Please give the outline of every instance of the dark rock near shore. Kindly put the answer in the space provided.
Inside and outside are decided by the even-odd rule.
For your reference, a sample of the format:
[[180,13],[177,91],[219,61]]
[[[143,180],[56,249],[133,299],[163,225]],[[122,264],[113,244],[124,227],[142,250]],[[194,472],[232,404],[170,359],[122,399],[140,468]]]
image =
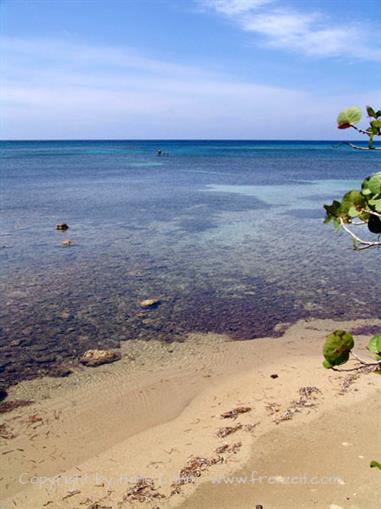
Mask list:
[[3,401],[0,405],[0,413],[6,413],[18,408],[31,405],[34,402],[31,400],[14,400],[12,401]]
[[86,366],[91,367],[96,367],[101,365],[111,363],[121,359],[121,355],[120,352],[109,350],[102,350],[92,349],[94,350],[89,350],[84,353],[80,359],[80,363]]
[[6,390],[4,388],[0,388],[0,401],[2,401],[6,398],[8,394]]
[[50,376],[60,378],[69,376],[73,371],[69,368],[62,366],[58,366],[53,368],[52,368],[49,373]]

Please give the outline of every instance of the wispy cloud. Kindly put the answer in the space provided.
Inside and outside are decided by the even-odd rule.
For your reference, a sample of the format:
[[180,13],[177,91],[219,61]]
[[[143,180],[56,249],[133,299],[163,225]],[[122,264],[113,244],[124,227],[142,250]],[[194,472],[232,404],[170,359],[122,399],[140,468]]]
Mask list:
[[[364,96],[334,97],[317,97],[303,90],[274,86],[256,81],[242,81],[225,74],[213,73],[205,69],[151,58],[131,48],[100,46],[66,40],[0,39],[2,51],[0,107],[2,118],[0,138],[12,139],[75,138],[310,138],[332,137],[337,134],[333,121],[339,104],[344,105],[371,100],[380,95],[364,90]],[[284,129],[284,118],[287,124],[287,133]]]
[[263,43],[270,47],[295,52],[309,56],[322,57],[348,57],[372,61],[381,61],[381,45],[375,29],[372,31],[372,24],[364,26],[358,24],[346,25],[341,25],[331,20],[328,16],[321,12],[294,9],[284,7],[284,1],[280,7],[279,0],[198,0],[205,8],[210,9],[221,15],[228,17],[244,30],[260,36]]

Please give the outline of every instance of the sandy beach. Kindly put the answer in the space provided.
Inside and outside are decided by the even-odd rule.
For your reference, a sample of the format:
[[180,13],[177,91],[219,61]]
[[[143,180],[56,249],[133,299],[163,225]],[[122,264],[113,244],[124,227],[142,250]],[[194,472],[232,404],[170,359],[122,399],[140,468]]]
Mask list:
[[367,326],[381,325],[381,321],[336,322],[328,320],[303,320],[287,328],[281,338],[266,338],[249,341],[231,341],[227,336],[193,334],[183,343],[170,343],[134,341],[122,343],[122,361],[96,368],[79,367],[67,378],[44,378],[20,383],[10,389],[9,400],[34,400],[33,404],[2,414],[1,463],[1,508],[79,508],[92,509],[128,507],[145,508],[250,508],[262,505],[264,509],[316,508],[335,509],[343,508],[366,509],[378,507],[380,473],[368,467],[370,459],[380,459],[381,405],[379,401],[381,378],[373,373],[341,373],[324,370],[321,365],[321,348],[324,336],[335,328],[347,328],[356,335],[358,352],[366,356]]

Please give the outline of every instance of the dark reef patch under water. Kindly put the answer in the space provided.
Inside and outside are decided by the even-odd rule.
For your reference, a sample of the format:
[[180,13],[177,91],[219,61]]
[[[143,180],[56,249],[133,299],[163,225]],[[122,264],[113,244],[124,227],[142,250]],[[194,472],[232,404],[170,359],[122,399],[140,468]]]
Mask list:
[[[1,176],[5,191],[2,195],[2,229],[0,259],[2,270],[0,282],[0,385],[5,386],[20,380],[51,372],[55,366],[76,361],[85,349],[116,347],[123,341],[137,338],[184,341],[188,333],[196,331],[225,333],[236,339],[246,339],[275,334],[274,327],[281,322],[292,322],[304,317],[357,318],[380,316],[379,303],[368,291],[379,282],[378,251],[353,253],[348,237],[322,225],[322,203],[357,185],[363,176],[380,166],[376,155],[333,150],[330,143],[306,142],[160,142],[160,146],[171,155],[166,158],[155,157],[157,142],[119,142],[0,142]],[[162,304],[154,310],[143,310],[138,302],[147,298],[159,298]],[[55,223],[66,222],[71,226],[67,232],[55,232]],[[72,239],[71,247],[62,248],[62,239]]]

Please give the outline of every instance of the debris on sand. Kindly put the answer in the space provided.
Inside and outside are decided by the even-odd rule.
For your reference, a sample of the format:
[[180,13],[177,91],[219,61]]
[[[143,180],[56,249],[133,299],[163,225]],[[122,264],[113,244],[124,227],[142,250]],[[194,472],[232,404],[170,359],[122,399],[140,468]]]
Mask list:
[[308,407],[312,407],[316,405],[316,400],[318,396],[321,392],[317,387],[313,386],[308,386],[302,387],[298,390],[300,396],[298,400],[293,401],[291,405],[296,408]]
[[265,407],[269,415],[273,415],[278,412],[280,411],[280,409],[281,405],[279,403],[275,402],[268,402]]
[[300,411],[298,408],[291,407],[282,412],[278,418],[273,421],[277,424],[278,424],[283,421],[291,420],[293,418],[294,414]]
[[298,390],[300,396],[298,400],[292,401],[290,406],[283,412],[280,415],[274,422],[278,424],[283,421],[291,420],[296,413],[301,411],[302,408],[308,408],[316,406],[317,403],[316,400],[318,396],[322,392],[317,387],[313,386],[308,386],[302,387]]
[[171,495],[180,493],[180,487],[185,484],[193,483],[195,479],[201,477],[202,473],[207,470],[211,466],[223,462],[223,458],[219,455],[210,458],[200,457],[201,456],[193,457],[187,462],[186,466],[182,468],[179,474],[179,478],[171,486],[173,489]]
[[307,400],[311,398],[314,395],[321,394],[320,388],[319,390],[318,387],[314,386],[305,386],[307,387],[302,387],[299,389],[299,393],[301,397]]
[[105,364],[111,363],[121,359],[121,353],[116,351],[110,350],[102,350],[92,349],[85,352],[80,359],[80,363],[86,366],[91,367],[96,367],[100,365]]
[[140,478],[137,482],[132,488],[130,488],[123,498],[123,501],[128,502],[136,501],[141,502],[149,502],[156,498],[165,498],[164,495],[160,494],[155,487],[153,479],[149,478]]
[[240,413],[241,414],[246,413],[252,410],[252,408],[247,406],[239,406],[232,410],[226,412],[222,414],[221,415],[222,418],[231,418],[236,419]]
[[222,427],[217,430],[217,433],[216,433],[219,438],[223,438],[241,429],[242,429],[242,424],[237,424],[236,426],[232,426]]
[[9,400],[1,402],[0,405],[0,413],[6,413],[18,408],[31,405],[34,402],[31,400],[15,400],[7,401]]
[[5,423],[1,424],[0,425],[0,437],[7,440],[15,438],[16,435],[15,435],[10,431]]
[[258,426],[259,422],[255,422],[257,423],[252,423],[244,425],[243,429],[248,432],[250,432],[252,431]]
[[218,455],[227,453],[231,453],[235,454],[242,446],[242,442],[235,442],[237,443],[229,444],[225,444],[217,448],[216,449],[215,451]]
[[349,391],[350,388],[354,383],[360,376],[360,372],[354,372],[356,373],[351,373],[346,375],[343,380],[341,386],[341,388],[339,392],[340,395],[344,395],[345,393]]
[[68,492],[63,498],[62,496],[62,500],[65,500],[71,497],[81,493],[81,491],[77,489],[78,490],[73,490]]
[[98,501],[93,503],[92,503],[85,509],[112,509],[112,507],[111,506],[107,506],[103,505],[99,502]]

